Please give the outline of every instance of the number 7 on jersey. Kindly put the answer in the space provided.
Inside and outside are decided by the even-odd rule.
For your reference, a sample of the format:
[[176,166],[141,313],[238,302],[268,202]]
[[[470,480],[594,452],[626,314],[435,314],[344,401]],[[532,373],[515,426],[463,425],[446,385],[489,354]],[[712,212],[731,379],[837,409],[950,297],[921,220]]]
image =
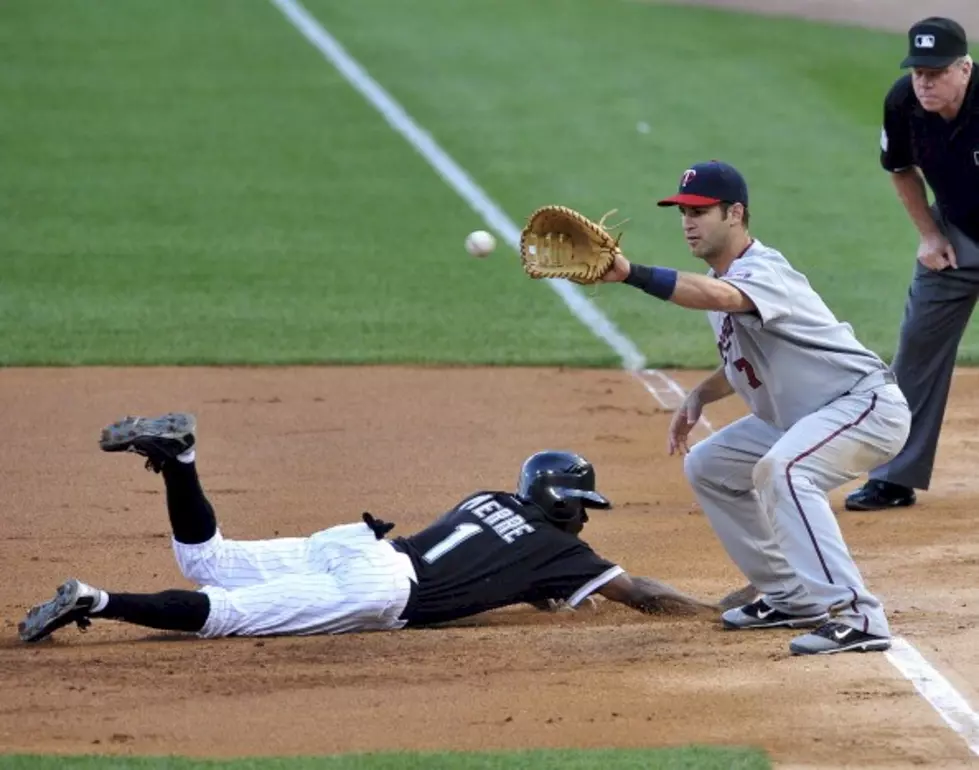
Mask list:
[[745,375],[749,385],[753,389],[759,389],[763,384],[756,375],[752,364],[743,357],[736,359],[733,363],[734,367]]

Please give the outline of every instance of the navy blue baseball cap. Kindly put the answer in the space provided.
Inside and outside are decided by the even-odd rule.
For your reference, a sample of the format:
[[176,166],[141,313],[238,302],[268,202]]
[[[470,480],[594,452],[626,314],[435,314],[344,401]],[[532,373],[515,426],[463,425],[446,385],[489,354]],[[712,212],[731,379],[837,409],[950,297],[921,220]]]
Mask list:
[[748,204],[748,194],[747,185],[742,175],[732,165],[716,160],[699,163],[685,170],[680,179],[678,194],[659,201],[657,205],[662,207],[679,205],[695,207],[716,205],[723,202]]

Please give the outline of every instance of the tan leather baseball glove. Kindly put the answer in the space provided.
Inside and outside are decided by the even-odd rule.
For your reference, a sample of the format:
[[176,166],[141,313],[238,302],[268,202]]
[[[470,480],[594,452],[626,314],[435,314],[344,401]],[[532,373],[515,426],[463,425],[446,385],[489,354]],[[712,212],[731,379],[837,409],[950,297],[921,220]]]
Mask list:
[[620,236],[613,237],[605,228],[604,222],[615,210],[609,212],[597,223],[569,207],[549,204],[533,212],[521,232],[520,251],[523,268],[531,278],[564,278],[579,284],[596,284],[610,269],[617,254],[621,253],[618,245]]

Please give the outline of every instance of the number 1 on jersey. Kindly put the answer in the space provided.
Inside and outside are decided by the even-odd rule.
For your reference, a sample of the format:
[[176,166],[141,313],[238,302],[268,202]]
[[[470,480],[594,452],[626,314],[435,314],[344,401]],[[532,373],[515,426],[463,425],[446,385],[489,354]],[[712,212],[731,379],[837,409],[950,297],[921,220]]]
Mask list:
[[465,541],[480,533],[483,529],[479,524],[473,523],[464,523],[458,525],[452,533],[424,553],[422,557],[429,564],[433,563],[438,559]]
[[745,358],[741,357],[733,362],[734,367],[740,372],[744,373],[748,381],[749,386],[753,389],[757,389],[762,386],[763,383],[757,378],[753,366]]

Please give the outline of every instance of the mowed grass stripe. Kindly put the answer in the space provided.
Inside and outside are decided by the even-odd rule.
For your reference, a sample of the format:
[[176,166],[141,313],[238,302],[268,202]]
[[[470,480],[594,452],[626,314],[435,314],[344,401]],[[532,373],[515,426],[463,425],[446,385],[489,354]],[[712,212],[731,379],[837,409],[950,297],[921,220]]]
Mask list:
[[8,56],[0,74],[0,141],[6,150],[0,192],[3,274],[0,284],[0,364],[423,362],[604,364],[616,361],[614,355],[573,319],[553,293],[523,277],[511,252],[480,262],[465,255],[461,240],[482,223],[267,2],[230,0],[106,0],[100,3],[12,1],[0,7],[0,44]]

